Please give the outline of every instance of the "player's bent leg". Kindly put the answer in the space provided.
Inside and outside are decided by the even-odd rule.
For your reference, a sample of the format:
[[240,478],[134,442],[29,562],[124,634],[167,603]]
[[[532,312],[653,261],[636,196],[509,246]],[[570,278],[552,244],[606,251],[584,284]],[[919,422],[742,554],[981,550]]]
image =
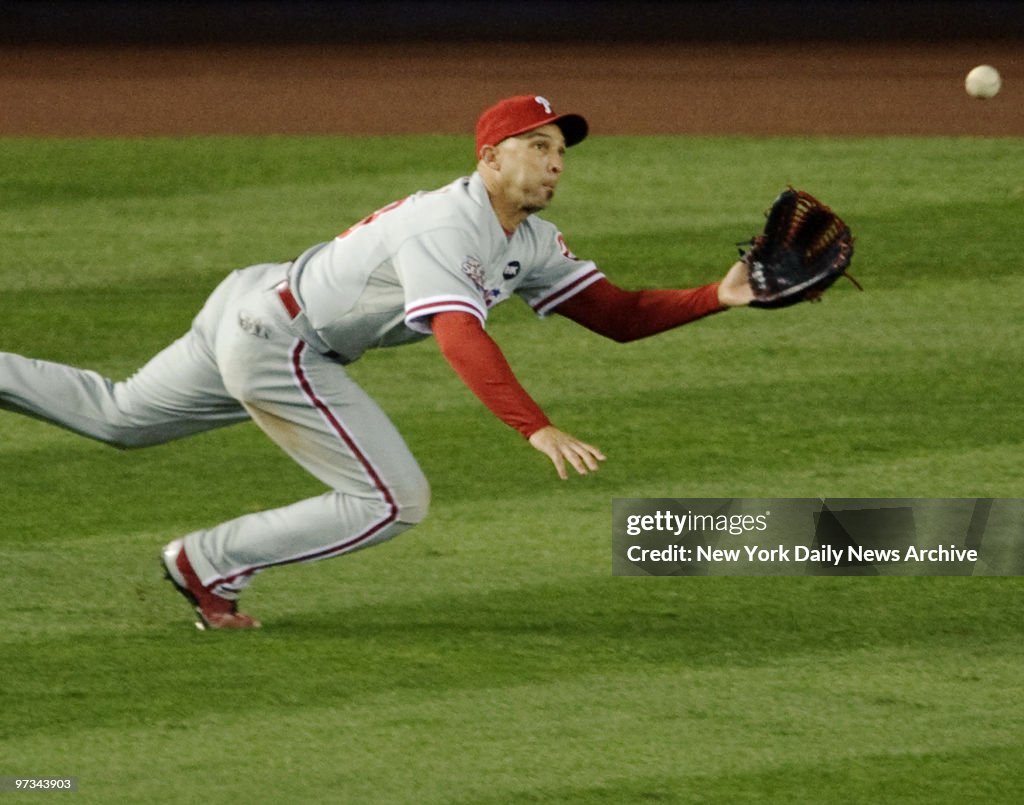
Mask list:
[[[272,567],[331,558],[379,544],[413,527],[416,522],[402,519],[404,510],[390,501],[375,501],[333,491],[280,508],[247,515],[186,536],[184,545],[191,564],[203,585],[216,594],[230,600],[236,599],[257,573]],[[426,506],[406,510],[424,513]]]
[[230,336],[220,341],[222,363],[230,360],[232,369],[225,371],[228,388],[244,401],[255,423],[297,462],[332,489],[325,494],[276,509],[255,513],[188,535],[184,548],[203,585],[229,599],[238,595],[256,573],[271,567],[334,557],[381,543],[412,527],[426,516],[430,497],[428,482],[396,428],[370,397],[347,374],[340,364],[315,352],[300,341],[288,338],[274,358],[272,345]]
[[376,403],[350,378],[338,361],[320,354],[290,333],[289,320],[273,288],[283,276],[283,267],[265,266],[248,270],[242,282],[249,290],[231,298],[211,339],[225,389],[243,405],[258,426],[293,459],[330,488],[324,494],[283,507],[250,514],[187,535],[183,541],[184,555],[203,591],[225,603],[234,601],[257,573],[272,567],[335,557],[380,543],[414,526],[426,516],[429,504],[429,485],[400,434]]
[[[429,484],[412,455],[386,417],[373,434],[376,444],[374,449],[316,427],[305,428],[294,422],[283,428],[281,417],[268,418],[252,408],[253,419],[305,469],[335,488],[319,496],[271,510],[249,514],[186,537],[186,549],[200,579],[216,593],[234,599],[249,583],[255,574],[270,567],[331,558],[379,544],[411,528],[427,516],[430,498]],[[331,428],[350,433],[336,418]]]
[[[413,526],[426,513],[428,493],[425,483],[417,496],[408,497],[403,492],[396,496],[397,507],[358,503],[348,495],[334,492],[278,509],[246,516],[169,543],[161,552],[165,576],[193,607],[199,619],[195,625],[201,629],[252,629],[262,625],[254,617],[238,610],[237,603],[240,594],[258,572],[272,566],[330,558],[384,541]],[[346,530],[360,520],[370,524],[354,536]],[[307,552],[295,554],[295,548],[304,545]]]

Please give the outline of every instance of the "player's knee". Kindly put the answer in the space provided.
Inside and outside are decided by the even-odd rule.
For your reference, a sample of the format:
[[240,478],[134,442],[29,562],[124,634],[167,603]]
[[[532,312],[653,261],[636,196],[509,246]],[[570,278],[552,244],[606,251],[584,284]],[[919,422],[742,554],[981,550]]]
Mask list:
[[139,446],[134,443],[134,439],[130,430],[122,429],[112,426],[107,426],[102,428],[97,437],[102,443],[119,450],[129,450]]
[[104,409],[105,421],[97,424],[98,433],[96,435],[101,441],[117,449],[124,450],[130,450],[150,446],[159,442],[154,437],[153,429],[137,421],[125,407],[115,402]]
[[105,401],[102,409],[104,420],[99,426],[101,432],[100,439],[106,443],[118,449],[127,450],[149,447],[169,441],[172,437],[165,417],[155,418],[145,400],[133,393],[131,382],[109,383],[110,390],[109,396]]
[[120,450],[129,450],[143,448],[157,443],[146,430],[127,424],[107,423],[96,436],[101,442]]
[[414,525],[424,520],[428,513],[430,502],[430,489],[429,484],[425,477],[421,476],[414,481],[404,484],[394,491],[394,500],[398,509],[397,516],[397,521],[409,525]]

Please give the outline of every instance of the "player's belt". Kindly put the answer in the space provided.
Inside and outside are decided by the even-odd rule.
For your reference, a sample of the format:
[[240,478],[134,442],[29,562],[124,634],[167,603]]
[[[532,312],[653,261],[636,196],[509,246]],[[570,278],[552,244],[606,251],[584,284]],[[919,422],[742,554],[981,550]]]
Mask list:
[[301,307],[290,288],[286,279],[275,287],[275,291],[281,301],[283,306],[291,319],[297,318],[302,311]]
[[295,334],[317,351],[326,357],[346,363],[341,355],[330,348],[309,325],[304,316],[301,322],[296,321],[303,312],[301,306],[293,293],[290,289],[288,281],[284,280],[273,288],[275,292],[296,329]]

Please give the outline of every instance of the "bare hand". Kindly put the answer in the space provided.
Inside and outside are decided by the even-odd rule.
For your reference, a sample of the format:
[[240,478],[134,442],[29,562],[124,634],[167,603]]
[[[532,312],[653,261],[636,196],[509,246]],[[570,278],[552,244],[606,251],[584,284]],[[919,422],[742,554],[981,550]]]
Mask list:
[[548,456],[554,465],[560,478],[564,480],[568,477],[566,462],[570,464],[581,476],[597,470],[599,461],[605,460],[605,456],[600,450],[573,437],[549,425],[533,433],[529,439],[531,446]]
[[731,307],[748,305],[754,298],[754,294],[749,282],[749,270],[746,264],[741,260],[736,262],[729,270],[721,282],[718,289],[718,296],[720,304]]

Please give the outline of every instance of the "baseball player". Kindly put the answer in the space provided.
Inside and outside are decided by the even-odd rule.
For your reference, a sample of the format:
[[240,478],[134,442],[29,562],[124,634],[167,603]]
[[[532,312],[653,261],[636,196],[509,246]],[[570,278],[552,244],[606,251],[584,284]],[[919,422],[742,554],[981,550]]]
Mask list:
[[522,298],[540,317],[557,312],[603,336],[623,341],[646,337],[751,300],[746,266],[736,262],[721,281],[694,289],[626,291],[609,282],[593,262],[575,257],[556,227],[535,215],[550,203],[564,168],[565,149],[584,140],[589,129],[583,116],[557,113],[543,96],[508,97],[483,112],[476,127],[476,171],[436,190],[416,193],[376,211],[330,241],[313,246],[291,262],[261,264],[233,272],[214,290],[187,332],[127,380],[116,383],[93,372],[0,352],[0,407],[38,418],[123,449],[154,445],[251,418],[279,446],[330,489],[319,496],[211,526],[170,542],[161,552],[168,579],[196,610],[199,628],[247,629],[260,623],[236,608],[239,595],[258,573],[272,567],[339,556],[383,542],[419,523],[428,514],[429,486],[415,459],[389,418],[344,370],[368,349],[397,346],[433,336],[445,358],[470,389],[495,414],[549,458],[560,478],[594,471],[605,457],[599,449],[555,427],[518,381],[485,327],[491,308],[514,295]]

